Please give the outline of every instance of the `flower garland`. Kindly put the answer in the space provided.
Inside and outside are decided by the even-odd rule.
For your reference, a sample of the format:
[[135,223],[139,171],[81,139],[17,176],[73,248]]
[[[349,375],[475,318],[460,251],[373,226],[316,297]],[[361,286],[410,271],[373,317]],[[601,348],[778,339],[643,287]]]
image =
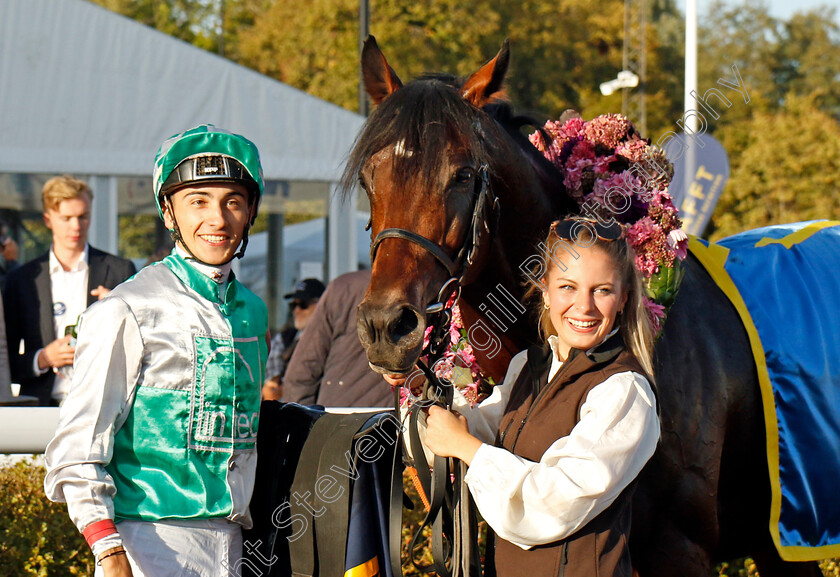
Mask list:
[[[478,363],[473,349],[469,342],[458,305],[451,300],[446,304],[451,307],[452,317],[449,329],[449,342],[447,348],[440,359],[432,366],[437,377],[459,389],[471,405],[475,405],[488,396],[488,389],[496,384],[490,376],[483,373]],[[400,405],[410,404],[417,398],[413,391],[404,386],[400,391]],[[428,326],[425,332],[423,345],[424,350],[428,345],[432,327]],[[429,362],[425,356],[422,361]]]
[[547,122],[542,129],[530,135],[529,140],[563,174],[566,191],[591,216],[593,212],[606,220],[613,218],[624,225],[628,244],[635,250],[635,266],[645,277],[647,294],[644,304],[656,335],[660,334],[668,311],[673,304],[684,273],[680,262],[686,258],[688,237],[682,230],[678,212],[667,190],[673,176],[673,166],[667,159],[663,150],[641,137],[631,122],[623,115],[607,113],[586,122],[576,114],[569,119]]

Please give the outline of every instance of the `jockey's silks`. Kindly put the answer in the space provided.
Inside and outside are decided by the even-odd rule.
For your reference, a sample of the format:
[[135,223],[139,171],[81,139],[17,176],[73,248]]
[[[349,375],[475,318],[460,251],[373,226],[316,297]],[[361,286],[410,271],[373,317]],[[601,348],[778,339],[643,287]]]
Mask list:
[[[250,527],[248,507],[252,492],[256,463],[256,444],[261,388],[267,351],[267,317],[265,304],[232,276],[230,282],[223,286],[202,274],[174,253],[161,262],[146,268],[111,293],[123,301],[136,321],[143,344],[143,356],[134,397],[117,422],[113,456],[106,468],[118,489],[113,499],[116,520],[137,520],[226,518]],[[111,353],[109,363],[121,362]]]

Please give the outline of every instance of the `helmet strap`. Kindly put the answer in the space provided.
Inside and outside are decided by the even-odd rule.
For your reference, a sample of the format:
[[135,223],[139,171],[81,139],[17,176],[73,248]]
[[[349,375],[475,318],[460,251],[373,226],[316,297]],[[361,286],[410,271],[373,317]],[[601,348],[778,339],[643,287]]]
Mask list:
[[238,252],[234,256],[234,258],[240,258],[240,259],[244,256],[247,245],[248,245],[250,224],[246,224],[241,241]]
[[250,199],[249,210],[249,219],[244,228],[241,242],[238,251],[233,257],[241,259],[244,256],[247,245],[248,245],[250,228],[256,219],[257,202],[258,202],[256,195],[249,195]]

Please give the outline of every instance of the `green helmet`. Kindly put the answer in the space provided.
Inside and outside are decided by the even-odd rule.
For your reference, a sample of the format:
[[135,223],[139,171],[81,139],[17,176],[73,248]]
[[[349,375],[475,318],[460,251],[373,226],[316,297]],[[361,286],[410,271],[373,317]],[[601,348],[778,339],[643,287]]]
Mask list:
[[161,218],[163,218],[162,204],[164,196],[188,184],[202,182],[234,182],[244,185],[248,190],[255,205],[250,225],[256,217],[264,186],[258,149],[252,142],[244,137],[218,128],[210,124],[204,124],[170,137],[160,147],[155,158],[154,175],[155,202]]

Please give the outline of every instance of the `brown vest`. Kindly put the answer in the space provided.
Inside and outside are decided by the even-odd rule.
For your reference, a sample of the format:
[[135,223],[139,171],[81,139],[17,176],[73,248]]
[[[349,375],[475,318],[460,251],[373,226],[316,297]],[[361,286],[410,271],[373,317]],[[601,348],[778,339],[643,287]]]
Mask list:
[[[614,374],[629,371],[645,374],[635,357],[625,349],[620,334],[615,334],[596,349],[587,353],[572,348],[569,357],[551,381],[546,384],[551,358],[550,349],[533,347],[528,352],[528,360],[512,389],[512,393],[500,425],[499,445],[519,456],[537,463],[553,442],[568,435],[579,420],[580,409],[590,391]],[[632,573],[627,540],[630,526],[630,501],[635,485],[634,480],[607,509],[573,535],[563,540],[525,550],[501,538],[497,539],[495,557],[497,573],[500,577],[526,576],[531,577],[630,577]]]

